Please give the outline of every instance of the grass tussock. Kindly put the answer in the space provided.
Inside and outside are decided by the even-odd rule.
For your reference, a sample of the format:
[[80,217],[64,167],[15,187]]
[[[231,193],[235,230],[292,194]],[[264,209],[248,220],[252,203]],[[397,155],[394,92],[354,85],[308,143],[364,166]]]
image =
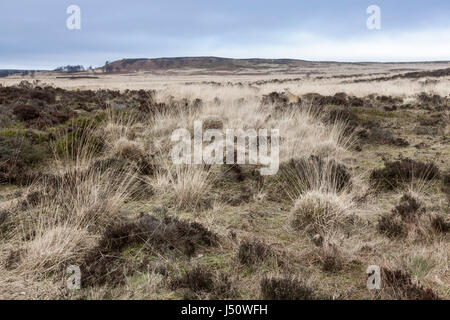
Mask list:
[[332,159],[326,159],[316,156],[312,156],[308,158],[294,159],[281,164],[280,171],[278,178],[278,188],[282,190],[283,195],[288,197],[294,201],[303,194],[311,190],[320,190],[324,192],[336,193],[341,193],[347,191],[351,186],[351,175],[345,166]]
[[317,191],[310,191],[301,196],[295,203],[291,211],[291,226],[296,230],[303,231],[311,234],[325,234],[333,231],[345,225],[346,219],[349,214],[349,198],[346,199],[346,195],[339,195],[332,193],[321,192],[316,190]]
[[155,175],[155,179],[146,180],[151,187],[158,193],[169,197],[172,204],[179,209],[187,209],[194,210],[207,205],[208,198],[208,194],[211,189],[210,171],[206,166],[200,165],[175,165],[169,164],[164,168],[160,168]]
[[130,159],[137,159],[140,157],[145,155],[145,153],[144,149],[142,145],[135,141],[130,140],[124,137],[120,137],[114,144],[112,150],[113,155],[119,158]]

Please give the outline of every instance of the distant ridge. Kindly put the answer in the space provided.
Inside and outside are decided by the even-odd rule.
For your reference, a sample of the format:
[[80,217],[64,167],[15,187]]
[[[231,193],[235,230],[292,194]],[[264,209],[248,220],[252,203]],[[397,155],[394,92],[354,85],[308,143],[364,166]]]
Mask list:
[[332,66],[346,66],[346,65],[367,67],[380,65],[405,66],[423,65],[439,63],[446,67],[450,65],[450,61],[422,62],[350,62],[324,61],[311,61],[295,59],[266,59],[260,58],[242,59],[238,59],[208,56],[202,57],[177,57],[155,58],[141,58],[123,59],[108,63],[104,66],[97,69],[110,73],[154,72],[172,70],[195,69],[203,70],[205,72],[247,72],[251,73],[255,72],[259,73],[272,69],[277,69],[286,72],[307,68],[328,68]]
[[262,59],[258,58],[250,59],[238,59],[215,57],[175,57],[173,58],[159,58],[149,59],[145,58],[127,59],[118,60],[107,64],[103,67],[108,73],[116,73],[142,71],[152,71],[187,68],[193,68],[230,71],[241,69],[261,69],[269,66],[267,65],[285,67],[298,67],[312,65],[316,63],[303,60],[289,59]]
[[10,75],[13,75],[19,73],[27,73],[31,71],[29,70],[25,70],[7,69],[0,69],[0,78],[2,77],[6,77]]

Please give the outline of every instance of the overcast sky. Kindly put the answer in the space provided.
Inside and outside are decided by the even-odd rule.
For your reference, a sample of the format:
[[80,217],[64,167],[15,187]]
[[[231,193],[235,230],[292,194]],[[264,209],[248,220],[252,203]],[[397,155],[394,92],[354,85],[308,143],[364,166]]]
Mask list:
[[[291,0],[132,0],[0,0],[0,68],[52,69],[60,65],[75,64],[98,66],[110,61],[125,58],[144,58],[190,56],[216,56],[238,58],[295,58],[309,60],[359,61],[399,61],[450,60],[450,0],[317,0],[313,1]],[[381,10],[381,30],[369,30],[365,24],[369,16],[365,11],[369,5],[378,5]],[[67,9],[71,5],[78,5],[81,10],[81,30],[70,30],[66,27]]]

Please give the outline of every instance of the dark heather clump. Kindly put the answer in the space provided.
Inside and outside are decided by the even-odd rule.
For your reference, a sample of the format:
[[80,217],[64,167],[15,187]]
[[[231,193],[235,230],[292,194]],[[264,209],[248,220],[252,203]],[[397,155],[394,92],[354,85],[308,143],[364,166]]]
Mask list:
[[178,288],[188,288],[195,292],[199,291],[203,291],[210,292],[214,287],[214,276],[212,272],[208,269],[204,267],[198,266],[194,268],[185,272],[185,273],[182,277],[173,279],[171,283],[171,287],[175,289]]
[[416,199],[409,194],[404,194],[400,200],[399,204],[393,209],[391,213],[381,216],[378,222],[377,227],[380,233],[385,235],[390,238],[394,238],[406,236],[408,233],[408,229],[406,223],[415,223],[421,215],[423,215],[426,211],[424,206]]
[[401,220],[401,219],[396,216],[392,214],[386,214],[382,216],[381,216],[378,222],[377,227],[379,233],[385,235],[390,238],[394,238],[401,237],[405,236],[407,232],[405,226]]
[[105,253],[100,248],[96,248],[96,250],[92,250],[85,256],[81,265],[81,273],[82,277],[81,281],[83,286],[107,285],[113,287],[124,284],[126,277],[125,267],[120,257]]
[[256,240],[243,240],[240,245],[238,251],[237,256],[240,263],[246,265],[252,265],[263,262],[268,258],[274,256],[274,254],[270,247],[263,242]]
[[83,260],[83,267],[84,281],[89,285],[108,283],[112,285],[122,283],[127,273],[134,269],[139,270],[143,265],[132,266],[128,266],[126,262],[120,258],[120,254],[123,249],[134,245],[143,244],[143,248],[152,252],[156,250],[163,255],[176,249],[189,257],[193,255],[199,247],[215,246],[218,242],[218,236],[207,229],[197,222],[188,222],[169,217],[159,218],[151,215],[145,214],[135,221],[120,222],[107,228],[96,248],[87,253]]
[[0,210],[0,226],[7,220],[9,213],[8,211],[4,210]]
[[348,134],[352,133],[358,126],[357,117],[354,112],[350,109],[346,107],[338,107],[330,110],[330,111],[326,113],[322,121],[326,124],[333,124],[337,122],[343,122],[346,124],[345,133]]
[[15,134],[9,137],[7,136],[0,136],[0,183],[18,183],[37,165],[49,157],[49,148],[45,145],[36,143],[33,141],[33,137],[29,138],[18,134]]
[[337,246],[333,245],[329,245],[323,247],[319,249],[318,257],[319,261],[322,266],[323,271],[328,272],[338,272],[344,268],[346,262],[340,250]]
[[444,217],[440,216],[435,216],[434,218],[433,216],[431,223],[433,230],[439,233],[446,233],[450,231],[450,221],[446,221],[446,220]]
[[332,105],[337,106],[348,106],[349,104],[348,98],[346,94],[344,93],[337,93],[333,96],[323,96],[319,94],[313,93],[309,94],[302,95],[304,96],[303,97],[306,101],[311,102],[315,105],[320,107]]
[[420,202],[410,195],[408,194],[404,194],[400,200],[399,204],[395,207],[394,212],[399,215],[402,219],[404,221],[412,221],[425,212],[425,209]]
[[40,115],[39,109],[33,106],[25,105],[18,105],[13,108],[13,114],[17,116],[19,120],[24,121],[26,121],[34,119],[39,117]]
[[264,107],[268,106],[272,106],[274,111],[278,113],[281,112],[285,112],[290,110],[297,109],[301,107],[301,99],[296,99],[296,101],[292,102],[289,101],[289,96],[285,93],[271,92],[273,93],[271,93],[267,95],[263,95],[261,102],[261,105]]
[[373,170],[370,176],[370,180],[375,184],[385,189],[392,190],[396,188],[400,185],[414,178],[418,178],[426,180],[431,180],[439,177],[439,170],[434,163],[423,163],[423,162],[410,159],[401,159],[403,160],[392,162],[386,162],[384,168]]
[[198,265],[184,272],[183,276],[171,278],[170,285],[171,289],[185,288],[190,290],[195,293],[204,292],[213,294],[212,298],[217,299],[232,297],[235,293],[235,289],[233,286],[233,282],[228,274],[221,272],[213,272],[205,266]]
[[357,133],[362,142],[373,144],[377,144],[394,145],[400,147],[405,147],[409,145],[408,141],[402,138],[398,137],[394,137],[393,133],[387,129],[382,128],[377,126],[373,126],[371,119],[364,124],[365,129],[359,130]]
[[450,202],[450,171],[444,175],[443,176],[443,183],[442,190],[447,196]]
[[286,277],[270,278],[266,277],[261,280],[260,286],[262,298],[266,300],[313,300],[315,297],[314,291],[309,287],[302,281],[296,278],[290,277]]
[[282,105],[287,104],[289,100],[285,93],[272,92],[272,93],[263,96],[262,99],[261,103],[264,105]]
[[169,250],[178,249],[190,257],[200,247],[213,246],[218,243],[218,236],[205,228],[204,226],[196,222],[189,222],[170,217],[159,218],[151,215],[145,214],[136,221],[119,225],[109,230],[105,242],[106,247],[120,248],[126,245],[137,243],[144,243],[152,248],[164,253],[165,251]]
[[413,283],[409,274],[402,270],[391,270],[387,268],[382,268],[381,276],[384,291],[391,295],[395,299],[423,300],[440,300],[440,298],[433,290],[429,288],[425,288],[419,284]]

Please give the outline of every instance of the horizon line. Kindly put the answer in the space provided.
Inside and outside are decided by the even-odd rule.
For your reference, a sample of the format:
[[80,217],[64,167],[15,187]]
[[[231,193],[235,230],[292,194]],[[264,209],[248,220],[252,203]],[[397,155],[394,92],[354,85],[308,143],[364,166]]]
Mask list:
[[[218,56],[212,56],[206,55],[204,56],[165,56],[150,58],[138,57],[140,58],[128,57],[114,60],[110,61],[109,60],[105,60],[110,64],[114,62],[125,60],[147,60],[170,59],[200,58],[213,58],[235,60],[280,60],[287,60],[307,62],[320,63],[332,63],[355,64],[367,63],[368,64],[417,64],[424,63],[422,64],[443,63],[450,63],[450,59],[448,60],[424,60],[404,61],[406,60],[398,61],[383,61],[357,60],[353,61],[325,60],[308,60],[296,58],[260,58],[256,57],[248,58],[237,58]],[[0,70],[7,71],[32,71],[45,72],[54,71],[54,69],[59,67],[50,68],[14,67],[0,67]],[[103,67],[105,65],[101,65],[92,68],[95,69]],[[86,65],[80,64],[84,67],[88,68],[89,64]],[[78,65],[76,64],[66,64],[69,65]]]

